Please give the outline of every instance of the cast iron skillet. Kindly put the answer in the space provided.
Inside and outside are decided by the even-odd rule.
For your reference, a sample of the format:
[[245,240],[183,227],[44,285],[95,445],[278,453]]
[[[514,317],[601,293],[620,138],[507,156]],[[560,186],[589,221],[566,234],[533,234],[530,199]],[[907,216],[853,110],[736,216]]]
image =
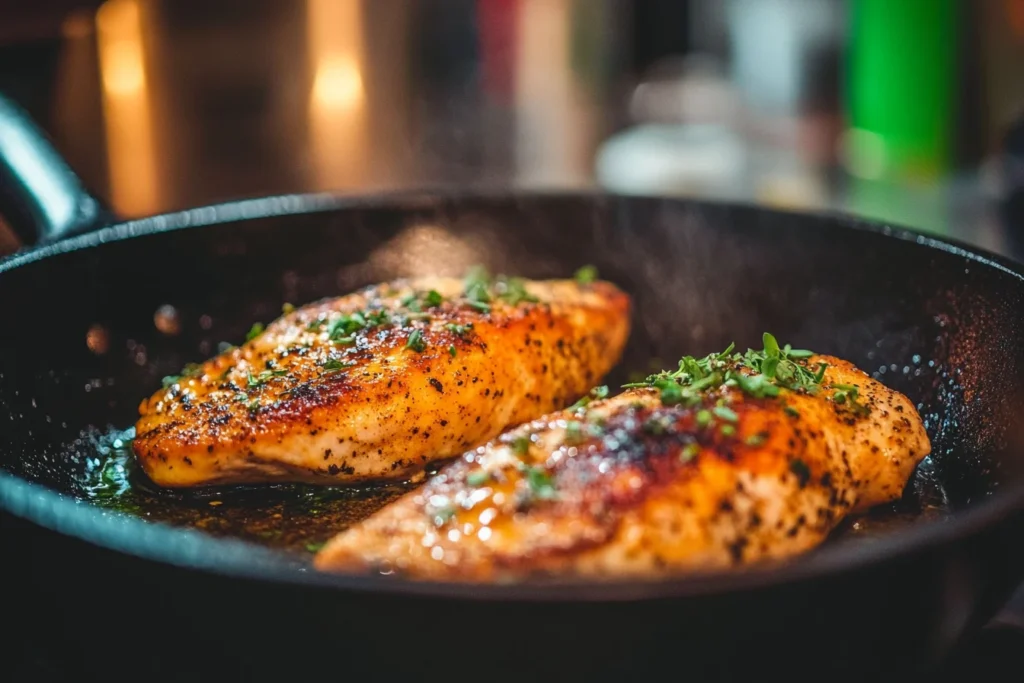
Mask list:
[[[1024,574],[1024,449],[1020,411],[1024,372],[1023,280],[1020,266],[963,246],[848,217],[786,213],[749,206],[586,193],[418,192],[373,197],[291,196],[243,201],[118,224],[91,198],[40,135],[7,104],[0,117],[4,216],[35,246],[0,262],[0,477],[6,621],[19,627],[23,643],[42,649],[78,679],[187,680],[263,679],[324,680],[386,675],[649,680],[660,674],[707,680],[776,674],[819,681],[927,671],[998,609]],[[635,297],[634,330],[622,365],[607,379],[614,387],[657,357],[670,364],[683,353],[703,354],[727,345],[756,346],[765,329],[787,342],[849,359],[918,402],[935,448],[898,505],[784,567],[652,582],[503,585],[416,584],[387,576],[323,576],[303,566],[300,556],[230,535],[231,524],[207,532],[147,521],[80,501],[110,434],[133,424],[139,400],[185,363],[211,354],[220,340],[238,341],[254,321],[270,321],[286,301],[299,304],[394,276],[430,272],[457,275],[473,262],[528,277],[565,276],[588,262]],[[176,308],[178,328],[153,322],[164,305]],[[286,506],[281,523],[300,522]]]

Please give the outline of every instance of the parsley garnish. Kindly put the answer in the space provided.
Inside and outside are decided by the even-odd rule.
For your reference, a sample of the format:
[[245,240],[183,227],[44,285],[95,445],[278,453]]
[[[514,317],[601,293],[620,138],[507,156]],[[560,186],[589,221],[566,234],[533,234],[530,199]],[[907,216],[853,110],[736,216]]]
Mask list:
[[357,364],[350,362],[345,362],[336,359],[332,359],[325,362],[321,367],[328,372],[338,371],[347,368],[355,366]]
[[848,404],[853,411],[859,414],[866,414],[869,410],[868,406],[864,403],[858,403],[859,393],[858,387],[853,385],[841,384],[832,384],[831,387],[834,391],[832,398],[833,402],[840,405]]
[[552,479],[549,473],[543,469],[538,467],[527,467],[525,471],[528,483],[532,493],[536,498],[544,500],[550,500],[557,497],[557,493],[554,487]]
[[454,345],[450,345],[448,350],[451,357],[453,357],[453,358],[457,356],[457,350],[455,346]]
[[583,426],[581,422],[575,420],[567,422],[565,434],[565,442],[570,445],[579,444],[583,438],[582,428]]
[[422,337],[422,331],[419,329],[415,329],[410,335],[405,347],[417,352],[425,351],[426,345]]
[[472,323],[464,324],[448,323],[444,326],[446,330],[455,334],[461,337],[465,337],[473,327]]
[[265,327],[261,322],[257,322],[252,325],[246,336],[246,342],[250,341],[258,336],[264,332]]
[[606,398],[609,394],[609,388],[604,385],[595,387],[586,395],[580,398],[577,402],[570,406],[569,410],[576,410],[587,406],[593,400],[598,400]]
[[305,544],[305,549],[309,552],[313,553],[317,552],[325,546],[325,542],[310,542]]
[[491,297],[488,289],[490,278],[488,271],[483,266],[475,266],[469,270],[463,280],[464,294],[469,304],[474,307],[485,312],[490,312],[490,307]]
[[529,302],[534,303],[538,301],[538,298],[528,293],[525,287],[525,281],[521,278],[507,278],[499,275],[494,285],[497,297],[514,306],[522,302]]
[[683,462],[687,462],[693,459],[700,452],[700,445],[694,442],[690,442],[680,451],[679,459]]
[[282,376],[288,373],[283,370],[264,370],[254,377],[251,372],[248,375],[248,387],[260,387],[274,377]]
[[[649,376],[643,381],[626,384],[623,388],[650,387],[659,389],[662,404],[695,407],[702,402],[702,392],[722,386],[738,387],[753,398],[770,398],[778,396],[781,389],[813,394],[819,390],[827,365],[823,362],[812,368],[798,361],[814,355],[809,351],[792,349],[788,344],[781,348],[773,335],[764,333],[762,350],[749,349],[743,354],[734,352],[733,344],[720,353],[714,353],[699,359],[689,355],[682,358],[676,371],[665,371]],[[735,415],[730,409],[723,407],[715,411],[722,420],[733,421],[723,416],[724,412]]]
[[463,281],[464,294],[469,305],[482,311],[489,313],[493,299],[500,299],[513,306],[523,302],[535,302],[539,300],[525,289],[525,279],[500,275],[492,278],[486,268],[478,265],[469,270]]
[[515,439],[512,444],[512,448],[515,453],[520,456],[526,455],[528,453],[530,445],[530,438],[525,436],[520,436]]
[[433,518],[435,525],[440,526],[444,524],[456,515],[456,510],[454,506],[449,505],[440,508],[435,511]]
[[195,363],[187,363],[178,375],[170,375],[162,378],[162,382],[163,388],[168,388],[181,380],[180,379],[198,376],[202,370],[202,365]]
[[757,433],[747,437],[744,442],[746,445],[754,447],[762,445],[766,440],[767,436],[763,433]]
[[738,415],[731,409],[725,406],[716,406],[711,411],[719,418],[728,422],[738,422]]
[[477,470],[469,473],[467,476],[466,481],[469,486],[476,487],[482,486],[484,484],[490,479],[490,473],[484,470]]
[[583,285],[592,283],[597,279],[598,275],[596,267],[592,265],[585,265],[577,270],[574,275],[574,278],[576,282]]

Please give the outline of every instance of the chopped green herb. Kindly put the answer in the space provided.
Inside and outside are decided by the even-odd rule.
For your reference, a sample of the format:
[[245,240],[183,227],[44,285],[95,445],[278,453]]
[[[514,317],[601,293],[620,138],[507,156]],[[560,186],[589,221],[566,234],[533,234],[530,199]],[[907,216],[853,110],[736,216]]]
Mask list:
[[659,390],[662,403],[666,405],[682,405],[695,408],[703,401],[701,392],[722,386],[738,387],[749,396],[759,399],[777,397],[782,389],[812,394],[817,392],[827,365],[821,362],[816,371],[794,360],[807,357],[809,352],[794,350],[788,345],[781,348],[773,335],[766,333],[762,337],[763,349],[759,351],[749,349],[743,354],[733,352],[735,345],[731,344],[723,351],[699,359],[692,356],[682,357],[676,371],[664,371],[648,376],[641,381],[625,384],[623,388],[640,387],[651,387]]
[[425,302],[428,306],[433,307],[440,306],[443,302],[443,298],[441,294],[435,290],[430,290],[426,295],[424,299]]
[[580,284],[589,284],[594,282],[598,276],[598,272],[595,266],[591,265],[585,265],[577,270],[574,274],[575,281]]
[[435,510],[433,517],[435,525],[440,526],[448,522],[451,518],[455,516],[456,510],[454,506],[449,505]]
[[468,485],[472,487],[479,487],[486,483],[490,478],[490,473],[484,470],[477,470],[468,474],[466,480]]
[[762,433],[759,433],[748,436],[744,441],[746,445],[754,447],[762,445],[766,440],[766,435]]
[[463,338],[472,328],[472,323],[466,324],[447,323],[445,326],[446,330],[455,334]]
[[306,327],[307,331],[318,331],[326,322],[326,318],[318,317],[310,322]]
[[287,374],[287,372],[283,370],[264,370],[254,377],[251,372],[248,375],[248,387],[258,387],[263,385],[274,377],[282,376]]
[[526,472],[527,480],[533,495],[537,498],[544,500],[550,500],[556,498],[557,494],[553,485],[552,479],[549,473],[543,469],[538,467],[527,467]]
[[783,408],[785,414],[793,418],[798,418],[800,415],[799,411],[795,408],[787,405]]
[[478,309],[486,312],[490,310],[490,305],[491,297],[488,291],[490,276],[487,270],[482,266],[474,266],[467,273],[463,280],[464,294],[469,304]]
[[605,385],[594,387],[588,394],[581,398],[568,409],[571,410],[576,410],[587,406],[593,400],[598,400],[606,398],[609,394],[609,388]]
[[525,436],[520,436],[515,439],[512,444],[512,448],[515,453],[520,456],[525,455],[528,453],[530,445],[530,438]]
[[305,544],[305,549],[311,553],[315,553],[322,549],[326,543],[321,541],[322,542],[310,542]]
[[282,313],[286,315],[293,313],[296,309],[295,306],[290,303],[286,302],[282,304]]
[[247,407],[250,413],[256,412],[260,408],[260,403],[258,398],[254,398],[248,403]]
[[252,340],[264,332],[265,326],[259,322],[255,322],[252,326],[246,336],[246,340],[247,342]]
[[733,436],[735,433],[735,427],[730,424],[725,424],[720,427],[720,432],[722,436],[729,437]]
[[738,419],[738,415],[731,409],[725,406],[715,406],[712,410],[717,417],[729,422],[736,422]]
[[402,298],[400,302],[402,306],[416,312],[420,312],[422,310],[416,294],[412,293]]
[[457,356],[457,350],[455,346],[454,345],[450,345],[448,350],[451,357],[453,357],[453,358]]
[[862,414],[866,414],[870,410],[866,404],[858,402],[859,394],[859,388],[853,385],[841,384],[833,384],[829,386],[834,390],[832,397],[833,402],[840,405],[848,403],[852,411]]
[[423,339],[422,331],[419,329],[415,329],[410,335],[405,347],[417,352],[422,352],[426,349],[426,344]]
[[325,362],[321,367],[328,372],[338,371],[347,368],[355,366],[356,364],[352,362],[346,362],[336,359],[332,359]]
[[703,410],[698,411],[695,417],[697,425],[700,427],[707,427],[711,423],[713,418],[711,412],[705,409],[701,409]]
[[500,299],[512,305],[516,305],[522,302],[538,302],[537,298],[526,290],[526,281],[522,278],[499,275],[493,279],[487,270],[481,266],[472,267],[463,280],[464,295],[469,305],[482,311],[486,312],[490,311],[491,303],[495,298]]
[[162,384],[165,389],[177,383],[182,379],[199,376],[202,372],[203,366],[197,363],[188,363],[183,368],[178,375],[170,375],[162,378]]
[[694,442],[686,444],[680,452],[679,459],[684,462],[688,462],[698,455],[700,451],[700,445]]
[[497,297],[514,306],[522,302],[538,302],[537,297],[529,294],[525,287],[525,281],[521,278],[506,278],[503,276],[499,276],[494,285]]
[[565,442],[570,445],[579,444],[583,438],[582,428],[583,426],[581,422],[573,420],[568,422],[566,426],[565,437]]

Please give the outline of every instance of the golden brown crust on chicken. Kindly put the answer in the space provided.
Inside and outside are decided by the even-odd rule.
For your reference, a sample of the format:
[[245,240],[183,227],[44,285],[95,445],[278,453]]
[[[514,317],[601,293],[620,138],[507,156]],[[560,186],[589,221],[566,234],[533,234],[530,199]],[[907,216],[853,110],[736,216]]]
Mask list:
[[630,302],[627,296],[608,282],[581,284],[569,280],[520,282],[504,289],[501,279],[492,282],[489,296],[468,295],[463,282],[452,278],[424,278],[380,284],[346,296],[309,305],[282,316],[255,338],[212,359],[142,402],[133,448],[145,471],[159,485],[173,487],[265,481],[332,483],[410,476],[431,461],[453,457],[514,425],[563,407],[580,396],[618,361],[628,335]]
[[[653,387],[636,388],[576,410],[560,411],[515,428],[442,469],[428,483],[332,539],[314,558],[317,569],[338,572],[381,571],[425,579],[514,580],[537,574],[601,577],[654,576],[689,570],[714,570],[741,564],[786,558],[819,544],[846,515],[899,497],[912,471],[931,448],[920,418],[908,398],[881,385],[845,361],[824,355],[798,361],[813,371],[828,363],[814,391],[782,389],[774,396],[724,383],[703,392],[691,403],[673,403]],[[745,378],[755,374],[748,368],[737,368]]]

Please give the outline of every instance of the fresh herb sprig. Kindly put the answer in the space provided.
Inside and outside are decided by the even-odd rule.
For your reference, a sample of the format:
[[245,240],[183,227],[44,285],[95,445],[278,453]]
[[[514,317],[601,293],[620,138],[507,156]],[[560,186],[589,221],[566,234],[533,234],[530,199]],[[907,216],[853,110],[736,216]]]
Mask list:
[[[744,353],[734,352],[735,345],[731,344],[724,351],[701,358],[686,356],[681,359],[677,370],[660,372],[649,376],[642,381],[625,384],[623,388],[648,387],[659,389],[662,404],[695,407],[702,403],[702,393],[722,386],[737,387],[753,398],[778,398],[782,389],[814,396],[824,389],[833,389],[831,400],[838,405],[845,405],[860,415],[869,413],[869,407],[860,401],[857,386],[841,384],[824,384],[824,377],[828,364],[824,362],[811,364],[806,361],[815,354],[811,351],[793,348],[788,344],[781,346],[772,334],[764,333],[762,337],[763,349],[749,349]],[[786,405],[787,414],[795,418],[800,413]]]
[[169,388],[183,379],[199,376],[202,372],[202,365],[195,363],[187,363],[178,375],[170,375],[162,378],[162,382],[163,388]]
[[814,355],[809,351],[793,349],[788,345],[781,348],[773,335],[766,333],[762,336],[763,350],[750,349],[742,354],[734,351],[735,345],[731,344],[724,351],[699,358],[683,356],[676,371],[665,371],[648,376],[644,381],[626,384],[623,388],[652,387],[659,390],[662,404],[695,407],[702,402],[702,392],[724,386],[735,386],[755,398],[777,397],[782,389],[812,394],[819,390],[826,364],[821,362],[815,370],[798,361]]
[[471,268],[463,279],[463,293],[469,305],[483,312],[490,312],[493,301],[500,300],[514,306],[524,302],[536,303],[539,299],[527,291],[524,278],[510,277],[501,274],[492,277],[486,268],[478,265]]
[[591,265],[585,265],[574,272],[574,279],[578,284],[585,285],[595,282],[598,278],[598,272],[595,266]]
[[600,400],[608,397],[609,393],[609,388],[605,385],[595,387],[586,395],[580,398],[577,402],[570,406],[568,410],[573,411],[586,407],[594,400]]

